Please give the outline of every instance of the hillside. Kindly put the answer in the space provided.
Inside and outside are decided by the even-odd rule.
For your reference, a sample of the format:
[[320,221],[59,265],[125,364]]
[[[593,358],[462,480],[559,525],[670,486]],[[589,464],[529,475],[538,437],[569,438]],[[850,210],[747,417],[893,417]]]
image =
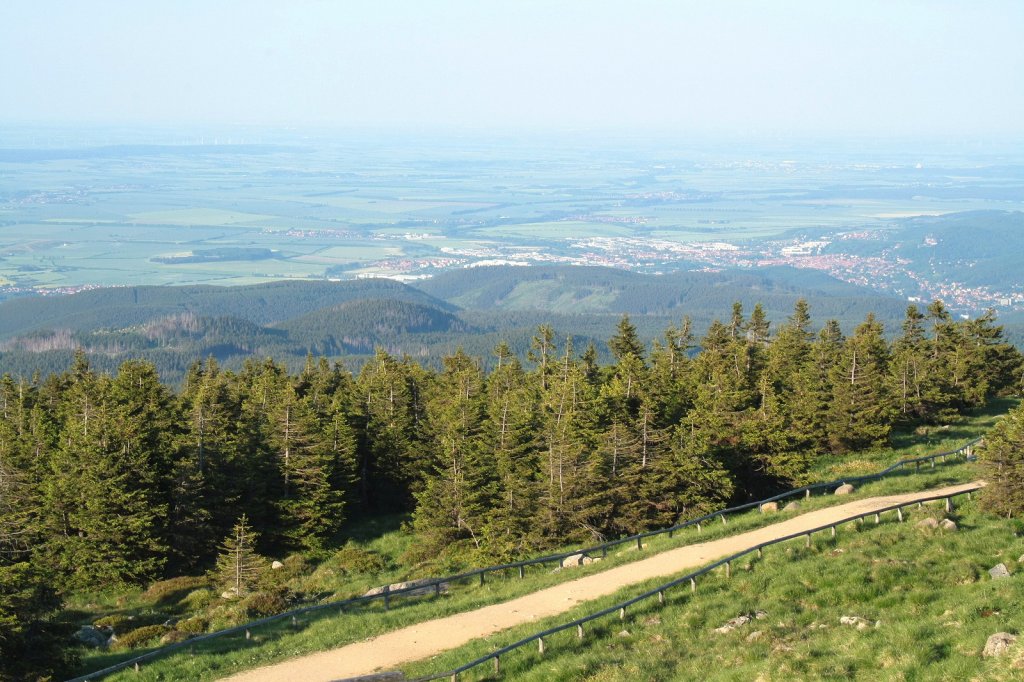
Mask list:
[[101,288],[66,296],[26,297],[13,298],[0,302],[0,340],[37,330],[58,328],[82,331],[110,328],[118,329],[141,324],[172,315],[187,312],[209,317],[235,317],[260,325],[268,325],[352,300],[369,298],[416,302],[452,311],[451,306],[424,293],[395,281],[382,279],[339,281],[280,281],[257,285],[228,287],[205,286],[160,287],[154,286]]
[[891,229],[878,232],[877,238],[864,240],[845,240],[833,243],[827,248],[827,252],[840,252],[863,256],[879,256],[884,254],[907,261],[907,270],[923,278],[934,281],[954,281],[969,286],[989,286],[998,290],[1019,291],[1020,254],[1024,252],[1024,211],[969,211],[937,216],[922,216],[897,222]]
[[414,285],[421,291],[466,309],[484,311],[544,311],[548,313],[594,314],[667,315],[678,319],[687,314],[696,319],[707,320],[725,313],[736,300],[749,309],[759,301],[771,318],[780,320],[790,314],[797,299],[806,298],[816,319],[838,318],[842,322],[860,321],[870,311],[883,320],[902,319],[905,307],[904,301],[842,282],[819,272],[777,267],[758,271],[694,272],[673,272],[660,275],[650,275],[603,267],[553,266],[520,267],[508,266],[491,266],[448,271]]

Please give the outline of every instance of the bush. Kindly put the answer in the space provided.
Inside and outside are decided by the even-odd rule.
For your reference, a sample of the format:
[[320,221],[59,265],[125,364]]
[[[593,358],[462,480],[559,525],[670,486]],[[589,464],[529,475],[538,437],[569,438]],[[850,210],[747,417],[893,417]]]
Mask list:
[[284,592],[280,591],[266,592],[258,592],[250,596],[245,602],[245,608],[248,615],[252,617],[263,617],[273,615],[284,611],[288,609],[289,605]]
[[340,570],[348,574],[369,573],[379,573],[387,568],[387,562],[385,558],[376,552],[363,549],[357,546],[349,544],[337,551],[331,559],[331,563]]
[[119,649],[131,649],[161,637],[171,629],[166,626],[162,625],[151,625],[138,628],[130,631],[118,637],[115,647]]
[[206,632],[209,626],[209,620],[202,616],[193,616],[193,617],[180,621],[175,626],[176,630],[190,636],[202,634]]
[[129,628],[138,626],[131,617],[120,614],[113,614],[99,618],[93,622],[93,626],[97,628],[110,628],[115,633],[119,633]]
[[189,611],[193,612],[200,611],[207,608],[216,598],[216,594],[211,590],[207,588],[203,588],[192,591],[179,601],[178,605]]
[[206,577],[200,576],[181,576],[153,583],[142,595],[143,598],[157,604],[165,604],[177,602],[198,588],[208,587],[210,583]]
[[980,458],[988,484],[981,492],[981,498],[983,509],[1007,518],[1024,516],[1024,402],[1000,419],[986,436],[984,445],[981,449]]

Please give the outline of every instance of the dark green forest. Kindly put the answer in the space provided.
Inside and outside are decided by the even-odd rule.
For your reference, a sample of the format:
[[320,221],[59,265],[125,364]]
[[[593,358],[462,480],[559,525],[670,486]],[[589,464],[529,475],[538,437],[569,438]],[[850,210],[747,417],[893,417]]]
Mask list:
[[0,301],[0,368],[14,376],[46,376],[67,370],[77,349],[85,351],[94,370],[113,374],[125,360],[142,359],[154,365],[164,382],[180,388],[194,359],[213,357],[225,368],[240,372],[246,359],[271,357],[294,374],[303,368],[307,354],[342,360],[355,372],[381,347],[396,356],[408,355],[435,369],[459,347],[483,360],[484,369],[494,368],[493,347],[504,340],[515,354],[525,357],[537,326],[550,324],[560,339],[572,335],[577,348],[595,343],[601,363],[613,361],[605,343],[623,313],[629,314],[646,346],[686,312],[696,334],[704,334],[714,319],[735,300],[749,306],[759,301],[769,317],[781,320],[801,297],[811,304],[818,322],[833,318],[851,329],[870,311],[892,330],[898,326],[905,304],[899,299],[881,296],[818,273],[787,268],[769,268],[759,272],[682,272],[653,276],[609,268],[562,266],[473,268],[442,273],[413,287],[389,280],[287,281],[250,286],[124,287],[84,291],[71,296],[30,296]]
[[621,316],[602,364],[596,346],[579,347],[547,325],[536,327],[524,356],[499,342],[486,362],[459,349],[445,357],[439,370],[379,348],[355,375],[342,364],[310,356],[295,374],[273,359],[248,360],[239,371],[223,370],[213,358],[191,364],[179,392],[167,387],[150,361],[127,360],[113,373],[97,371],[80,351],[69,369],[36,380],[5,375],[0,380],[0,617],[5,631],[0,646],[7,678],[64,670],[66,635],[53,618],[63,594],[202,573],[214,568],[223,549],[255,537],[261,554],[302,552],[312,557],[343,542],[347,521],[397,512],[410,513],[417,540],[406,561],[434,570],[504,560],[576,542],[589,542],[667,525],[803,482],[814,458],[884,444],[895,426],[944,422],[998,394],[1020,389],[1022,355],[1003,340],[993,315],[958,321],[937,301],[923,311],[910,305],[900,330],[890,342],[873,314],[846,334],[835,320],[813,330],[808,303],[799,300],[787,320],[773,325],[759,304],[748,315],[740,303],[697,339],[687,318],[646,345],[628,317]]

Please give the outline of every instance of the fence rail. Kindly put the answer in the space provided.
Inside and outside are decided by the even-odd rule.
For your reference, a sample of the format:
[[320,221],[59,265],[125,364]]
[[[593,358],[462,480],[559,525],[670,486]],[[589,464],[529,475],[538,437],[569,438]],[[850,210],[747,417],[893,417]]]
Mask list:
[[584,635],[584,625],[613,614],[618,614],[621,619],[625,617],[626,608],[657,597],[659,604],[664,604],[669,590],[688,584],[692,592],[696,591],[696,579],[724,566],[726,577],[731,577],[731,563],[755,552],[760,557],[766,547],[804,537],[809,548],[813,534],[828,531],[836,538],[838,526],[874,516],[876,525],[880,522],[880,514],[896,510],[900,523],[904,520],[902,511],[905,507],[945,499],[947,512],[952,511],[952,498],[961,495],[969,495],[982,487],[978,485],[953,493],[946,493],[917,499],[854,515],[822,525],[761,543],[723,558],[622,602],[576,619],[533,634],[452,670],[417,678],[411,682],[425,682],[447,678],[453,682],[457,682],[459,674],[492,661],[496,673],[500,671],[500,657],[533,642],[538,642],[539,653],[543,654],[545,649],[544,638],[567,630],[576,629],[578,638],[582,639]]
[[389,610],[392,598],[409,594],[421,595],[432,588],[438,595],[444,586],[475,578],[483,585],[487,574],[518,570],[519,577],[524,578],[526,567],[556,563],[561,567],[566,558],[580,555],[587,556],[599,553],[604,557],[608,550],[625,544],[634,543],[640,550],[644,539],[666,534],[671,538],[676,531],[692,527],[700,528],[705,522],[719,520],[726,523],[726,515],[744,512],[768,503],[801,496],[810,497],[813,491],[832,489],[847,483],[859,483],[879,479],[910,466],[918,468],[927,463],[934,469],[937,461],[944,463],[950,458],[962,457],[966,462],[974,459],[974,450],[984,439],[976,438],[955,449],[915,458],[901,460],[876,473],[803,486],[764,499],[719,510],[669,527],[620,538],[584,548],[508,563],[480,568],[448,576],[417,581],[403,588],[392,590],[387,586],[379,593],[302,607],[237,626],[198,636],[161,647],[111,666],[71,679],[66,682],[88,682],[128,668],[138,669],[141,664],[203,642],[244,633],[248,638],[250,630],[273,623],[290,619],[294,622],[297,616],[330,609],[340,610],[379,600]]

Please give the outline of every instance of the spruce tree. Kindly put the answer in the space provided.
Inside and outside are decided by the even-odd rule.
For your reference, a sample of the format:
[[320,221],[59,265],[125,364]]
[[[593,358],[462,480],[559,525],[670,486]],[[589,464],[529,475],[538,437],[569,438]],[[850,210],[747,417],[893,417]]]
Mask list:
[[830,374],[833,390],[828,416],[829,441],[834,452],[841,453],[872,446],[880,445],[886,441],[891,430],[894,411],[888,389],[887,377],[889,357],[882,326],[871,313],[846,342]]
[[257,534],[250,527],[246,515],[242,514],[230,533],[222,543],[214,571],[214,577],[225,590],[237,596],[243,596],[252,590],[258,582],[266,564],[266,560],[256,553]]

